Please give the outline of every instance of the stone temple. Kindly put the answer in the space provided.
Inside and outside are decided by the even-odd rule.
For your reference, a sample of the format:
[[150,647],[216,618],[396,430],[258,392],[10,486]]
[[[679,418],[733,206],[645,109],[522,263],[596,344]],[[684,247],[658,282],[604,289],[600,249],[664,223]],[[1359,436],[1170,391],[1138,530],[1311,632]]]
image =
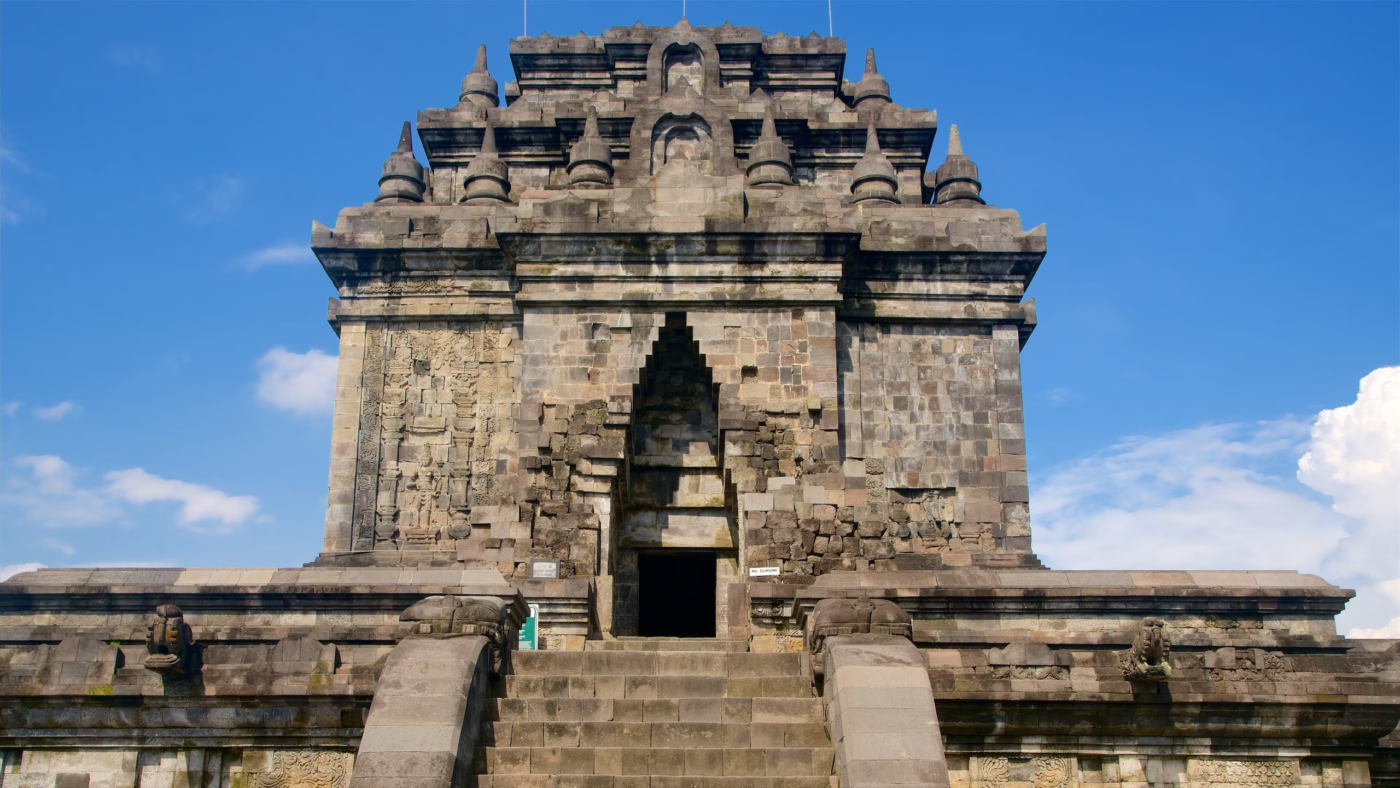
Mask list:
[[929,162],[939,127],[934,111],[900,106],[869,52],[860,81],[846,82],[843,40],[766,34],[752,27],[672,27],[616,27],[599,36],[520,38],[509,46],[515,78],[500,90],[481,49],[453,107],[427,110],[405,127],[369,203],[342,211],[334,228],[314,224],[311,246],[339,291],[328,315],[341,343],[323,551],[301,569],[44,569],[0,583],[0,788],[653,788],[938,786],[942,788],[1350,788],[1399,785],[1400,658],[1396,642],[1338,638],[1333,620],[1353,593],[1296,571],[1054,571],[1033,554],[1019,359],[1037,321],[1025,291],[1047,252],[1045,231],[985,202],[977,168],[950,127],[943,161]]

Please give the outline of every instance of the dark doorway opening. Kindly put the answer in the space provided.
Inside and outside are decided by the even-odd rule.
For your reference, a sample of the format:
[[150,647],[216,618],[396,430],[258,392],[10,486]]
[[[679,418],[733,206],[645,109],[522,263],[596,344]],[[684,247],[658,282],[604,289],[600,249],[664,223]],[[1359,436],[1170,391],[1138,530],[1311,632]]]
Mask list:
[[646,637],[672,637],[711,638],[715,636],[716,558],[714,552],[698,550],[667,552],[644,552],[639,554],[639,635]]

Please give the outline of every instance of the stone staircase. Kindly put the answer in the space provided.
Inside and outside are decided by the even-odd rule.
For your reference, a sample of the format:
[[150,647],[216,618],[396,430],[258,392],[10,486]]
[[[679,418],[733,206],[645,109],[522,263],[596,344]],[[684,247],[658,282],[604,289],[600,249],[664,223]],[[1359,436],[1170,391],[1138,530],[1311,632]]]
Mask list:
[[474,771],[479,788],[826,788],[831,784],[833,750],[823,722],[823,708],[796,654],[748,654],[746,641],[644,638],[590,641],[583,652],[514,652],[511,672],[496,684],[486,708]]

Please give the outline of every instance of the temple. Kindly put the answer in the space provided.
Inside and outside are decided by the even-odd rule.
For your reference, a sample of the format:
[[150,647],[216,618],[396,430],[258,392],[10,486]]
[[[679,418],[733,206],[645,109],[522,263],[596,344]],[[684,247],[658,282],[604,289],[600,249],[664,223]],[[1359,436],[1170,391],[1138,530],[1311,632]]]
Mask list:
[[0,583],[0,788],[458,788],[882,787],[999,788],[1353,788],[1400,785],[1400,645],[1337,637],[1334,620],[1353,593],[1297,571],[1053,571],[1033,553],[1019,361],[1037,321],[1025,292],[1047,252],[1045,227],[1024,229],[1017,212],[987,204],[978,169],[951,125],[943,158],[936,112],[901,106],[868,51],[860,81],[846,82],[843,40],[681,23],[674,27],[616,27],[599,36],[519,38],[509,45],[515,79],[500,88],[482,46],[451,107],[421,111],[385,161],[372,202],[342,210],[334,227],[313,224],[311,247],[339,292],[328,312],[340,346],[323,551],[299,569],[40,570]]

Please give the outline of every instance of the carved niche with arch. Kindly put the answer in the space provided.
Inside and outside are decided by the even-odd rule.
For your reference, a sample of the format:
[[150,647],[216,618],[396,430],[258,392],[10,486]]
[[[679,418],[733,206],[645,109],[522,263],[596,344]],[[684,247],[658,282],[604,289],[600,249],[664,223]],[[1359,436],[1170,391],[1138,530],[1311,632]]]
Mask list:
[[679,87],[684,83],[703,95],[705,86],[704,71],[704,60],[700,47],[694,43],[687,44],[673,44],[666,48],[663,58],[664,66],[663,76],[664,80],[663,92],[668,92]]
[[688,164],[708,173],[713,171],[714,141],[710,125],[697,114],[681,116],[666,114],[654,125],[652,131],[652,174],[656,174],[667,164]]

